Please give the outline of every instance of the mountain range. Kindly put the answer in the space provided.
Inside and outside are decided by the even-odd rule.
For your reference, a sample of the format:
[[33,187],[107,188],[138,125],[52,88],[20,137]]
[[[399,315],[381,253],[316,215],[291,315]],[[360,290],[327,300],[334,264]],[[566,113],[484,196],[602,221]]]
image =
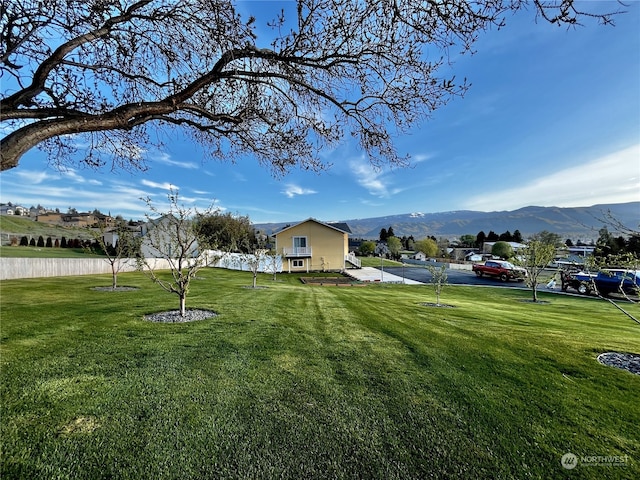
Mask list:
[[[484,212],[467,210],[436,213],[415,212],[388,216],[359,219],[339,220],[349,225],[353,238],[378,239],[382,228],[392,227],[396,237],[412,236],[416,239],[432,236],[452,239],[465,234],[477,235],[481,230],[486,234],[492,231],[498,234],[519,230],[524,238],[531,235],[545,230],[559,235],[564,239],[570,239],[574,242],[581,241],[587,243],[598,238],[598,231],[605,225],[613,234],[615,229],[611,225],[607,225],[603,218],[608,213],[619,222],[635,231],[640,230],[640,201],[631,203],[594,205],[587,207],[573,207],[567,208],[530,206],[511,211]],[[290,222],[255,224],[256,229],[272,234],[288,225],[295,224],[305,219]],[[316,219],[330,224],[335,220]]]

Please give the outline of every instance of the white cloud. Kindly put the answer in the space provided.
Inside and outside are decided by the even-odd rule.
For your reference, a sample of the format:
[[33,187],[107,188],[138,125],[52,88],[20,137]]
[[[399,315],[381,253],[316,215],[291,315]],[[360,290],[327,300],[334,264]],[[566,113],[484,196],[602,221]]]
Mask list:
[[640,201],[640,143],[630,147],[584,163],[584,164],[557,171],[536,179],[526,184],[498,191],[490,191],[471,198],[466,202],[465,208],[488,211],[493,210],[510,210],[530,205],[568,207],[590,206],[596,204],[621,203]]
[[363,187],[368,190],[371,195],[381,197],[388,197],[389,193],[388,188],[384,181],[383,176],[381,171],[375,169],[367,162],[362,159],[353,160],[349,163],[352,174],[356,177],[356,181]]
[[153,160],[166,165],[175,166],[188,169],[196,169],[199,167],[197,163],[193,162],[173,160],[170,155],[164,152],[159,152],[153,159]]
[[167,190],[178,190],[178,187],[168,182],[159,183],[144,179],[140,182],[144,185],[153,188]]
[[293,198],[297,195],[306,195],[318,193],[311,189],[306,189],[294,184],[287,184],[285,190],[281,191],[289,198]]
[[44,171],[22,170],[17,170],[14,172],[12,172],[23,184],[36,185],[40,184],[45,181],[50,180],[55,180],[56,177]]

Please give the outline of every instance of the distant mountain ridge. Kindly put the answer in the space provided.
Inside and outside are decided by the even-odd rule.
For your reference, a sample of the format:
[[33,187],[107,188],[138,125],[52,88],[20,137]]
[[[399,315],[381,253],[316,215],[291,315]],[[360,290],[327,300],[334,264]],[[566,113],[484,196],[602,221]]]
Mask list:
[[[487,234],[491,231],[500,234],[508,231],[512,233],[517,229],[525,237],[544,230],[559,234],[563,239],[570,238],[575,242],[579,240],[586,242],[597,239],[599,229],[606,225],[601,221],[605,213],[610,211],[614,218],[631,229],[638,230],[640,222],[640,202],[631,202],[618,204],[603,204],[586,207],[575,207],[567,208],[530,206],[511,211],[482,212],[469,210],[428,213],[417,212],[379,217],[361,219],[339,220],[348,224],[354,238],[377,239],[381,229],[392,227],[395,235],[399,237],[412,235],[416,240],[430,236],[452,238],[467,234],[477,235],[481,230]],[[305,219],[289,222],[256,224],[255,227],[270,234]],[[317,220],[329,222],[332,221],[318,218]]]

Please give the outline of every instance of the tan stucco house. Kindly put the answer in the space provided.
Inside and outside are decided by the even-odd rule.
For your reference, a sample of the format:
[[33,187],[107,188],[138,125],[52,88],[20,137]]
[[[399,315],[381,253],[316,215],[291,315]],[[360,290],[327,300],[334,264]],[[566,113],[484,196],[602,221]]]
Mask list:
[[327,271],[341,271],[351,267],[360,268],[360,261],[348,251],[348,235],[351,231],[346,223],[326,223],[310,218],[295,225],[286,227],[275,234],[276,244],[276,252],[281,255],[283,260],[282,265],[283,271],[292,272]]

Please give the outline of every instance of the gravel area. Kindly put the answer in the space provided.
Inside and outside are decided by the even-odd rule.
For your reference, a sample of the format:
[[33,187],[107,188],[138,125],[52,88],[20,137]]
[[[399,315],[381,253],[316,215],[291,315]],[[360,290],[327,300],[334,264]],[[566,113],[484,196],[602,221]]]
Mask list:
[[597,358],[598,362],[605,365],[626,370],[636,375],[640,375],[640,354],[625,353],[619,352],[607,352],[600,354]]
[[144,319],[148,321],[160,323],[183,323],[203,320],[217,316],[215,312],[210,310],[192,309],[187,309],[184,316],[180,316],[180,310],[177,310],[161,312],[144,316]]

